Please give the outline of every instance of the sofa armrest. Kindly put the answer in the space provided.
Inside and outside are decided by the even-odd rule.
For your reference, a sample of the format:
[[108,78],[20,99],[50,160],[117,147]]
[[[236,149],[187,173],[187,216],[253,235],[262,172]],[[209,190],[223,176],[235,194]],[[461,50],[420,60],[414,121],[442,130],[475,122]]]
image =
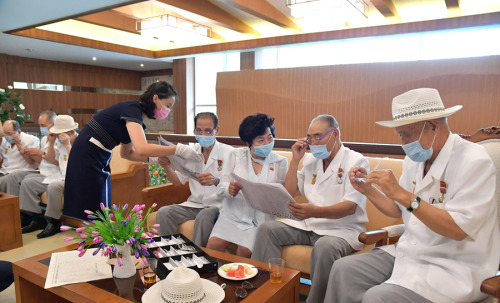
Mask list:
[[190,195],[190,191],[188,182],[185,183],[187,184],[175,186],[171,183],[159,185],[151,187],[147,187],[142,189],[142,200],[144,204],[148,207],[154,203],[157,203],[159,207],[167,205],[178,204],[183,202],[187,200]]
[[400,224],[396,225],[388,226],[378,230],[369,231],[361,233],[358,237],[358,240],[366,245],[370,245],[375,244],[376,248],[377,247],[389,244],[395,243],[404,232],[405,228],[404,229],[404,224]]
[[480,288],[482,292],[491,296],[495,298],[500,298],[500,270],[497,274],[497,276],[489,278],[483,281]]
[[132,204],[137,204],[141,203],[142,197],[142,189],[149,185],[149,172],[148,165],[144,163],[132,163],[127,171],[116,173],[111,172],[112,192],[112,203],[119,205],[123,205],[127,203]]

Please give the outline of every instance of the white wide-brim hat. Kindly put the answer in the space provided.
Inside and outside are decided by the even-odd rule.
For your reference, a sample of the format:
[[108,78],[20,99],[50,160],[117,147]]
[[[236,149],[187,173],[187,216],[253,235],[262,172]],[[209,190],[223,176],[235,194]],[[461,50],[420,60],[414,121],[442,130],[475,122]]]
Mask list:
[[378,121],[377,124],[387,127],[397,127],[423,121],[447,117],[453,114],[462,108],[462,105],[458,105],[445,109],[438,91],[432,88],[420,88],[418,89],[414,89],[395,97],[392,102],[392,111],[393,121]]
[[54,126],[49,129],[49,132],[54,134],[58,134],[70,131],[75,129],[78,127],[78,123],[75,123],[73,117],[72,117],[68,115],[58,115],[54,123]]
[[211,281],[201,278],[197,272],[191,269],[184,267],[178,267],[173,269],[171,273],[163,280],[155,284],[144,293],[141,299],[142,303],[187,303],[191,302],[208,303],[219,303],[225,298],[225,292],[219,285]]

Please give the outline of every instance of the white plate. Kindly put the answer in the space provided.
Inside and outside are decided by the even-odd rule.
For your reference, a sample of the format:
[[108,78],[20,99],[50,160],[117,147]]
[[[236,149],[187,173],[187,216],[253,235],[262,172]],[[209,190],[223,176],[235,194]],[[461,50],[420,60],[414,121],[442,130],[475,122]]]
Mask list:
[[245,272],[245,277],[243,278],[228,277],[226,273],[219,267],[217,273],[222,277],[229,280],[236,280],[234,281],[244,280],[252,278],[257,275],[258,271],[258,269],[253,267],[253,265],[245,263],[229,263],[223,265],[230,265],[234,267],[236,267],[239,265],[243,265],[243,266],[247,265],[247,266],[251,267],[252,271],[253,271],[252,274],[248,275]]

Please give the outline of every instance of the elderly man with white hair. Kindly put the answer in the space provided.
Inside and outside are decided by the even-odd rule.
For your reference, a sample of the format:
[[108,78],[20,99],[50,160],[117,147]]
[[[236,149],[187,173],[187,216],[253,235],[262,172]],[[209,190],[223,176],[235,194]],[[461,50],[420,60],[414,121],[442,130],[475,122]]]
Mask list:
[[[40,174],[35,174],[25,177],[21,184],[19,198],[21,211],[31,217],[30,223],[22,228],[23,233],[32,232],[36,230],[43,229],[41,233],[37,234],[37,238],[43,238],[51,236],[59,232],[61,223],[59,219],[62,213],[62,198],[64,190],[64,183],[68,158],[72,144],[77,136],[75,129],[79,126],[70,115],[57,115],[54,126],[49,129],[47,152],[44,155],[40,167]],[[48,219],[48,223],[42,215],[39,204],[40,200],[40,196],[43,192],[47,192],[48,201],[45,215]],[[57,166],[49,165],[49,163],[57,163]]]
[[[401,139],[406,156],[401,178],[398,182],[390,170],[376,170],[367,174],[363,168],[353,168],[349,173],[350,181],[357,190],[367,196],[381,212],[389,216],[403,219],[405,231],[397,244],[373,250],[365,254],[345,257],[335,262],[330,273],[329,286],[324,302],[399,302],[475,302],[483,299],[480,289],[481,281],[495,274],[498,269],[500,250],[500,236],[495,193],[496,181],[494,164],[486,151],[479,145],[469,142],[450,132],[446,118],[461,109],[460,105],[445,109],[437,89],[423,88],[409,91],[394,98],[392,104],[393,121],[376,122],[382,126],[393,127]],[[367,177],[365,182],[358,179]]]

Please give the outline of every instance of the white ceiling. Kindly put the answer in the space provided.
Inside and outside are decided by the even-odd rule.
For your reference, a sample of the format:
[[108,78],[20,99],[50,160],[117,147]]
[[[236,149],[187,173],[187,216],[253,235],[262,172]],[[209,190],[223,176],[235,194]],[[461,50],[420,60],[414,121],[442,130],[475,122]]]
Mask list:
[[[101,50],[96,49],[16,36],[2,33],[11,30],[32,26],[56,19],[61,19],[109,6],[130,3],[130,1],[116,0],[88,0],[84,1],[76,0],[52,0],[48,1],[32,0],[0,0],[0,53],[17,56],[82,64],[139,71],[147,71],[171,68],[173,60],[165,58],[159,59],[148,58]],[[92,57],[97,57],[96,61],[92,61]],[[144,67],[139,66],[144,63]]]

